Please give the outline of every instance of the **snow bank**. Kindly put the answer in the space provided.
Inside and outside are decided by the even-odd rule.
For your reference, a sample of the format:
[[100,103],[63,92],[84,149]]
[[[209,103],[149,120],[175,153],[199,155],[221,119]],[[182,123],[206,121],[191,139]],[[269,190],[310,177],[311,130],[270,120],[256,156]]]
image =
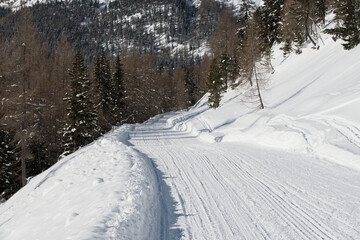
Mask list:
[[46,171],[31,180],[29,184],[6,202],[0,206],[0,239],[12,240],[27,239],[31,240],[68,239],[80,240],[85,239],[158,239],[160,232],[160,204],[158,196],[158,185],[155,173],[150,161],[128,146],[127,137],[131,126],[123,126],[106,135],[97,141],[68,156]]
[[360,57],[360,46],[348,52],[343,49],[340,42],[334,42],[329,35],[322,35],[323,42],[319,50],[314,50],[310,46],[304,49],[301,55],[291,54],[285,60],[279,48],[274,50],[274,58],[273,63],[275,70],[262,92],[266,110],[258,110],[255,97],[248,98],[249,91],[241,89],[230,90],[223,97],[220,107],[216,110],[207,109],[207,95],[195,106],[189,111],[168,120],[175,128],[185,130],[207,142],[246,142],[284,149],[291,152],[299,152],[311,154],[318,157],[327,159],[348,167],[360,170],[360,112],[359,108],[360,100]]

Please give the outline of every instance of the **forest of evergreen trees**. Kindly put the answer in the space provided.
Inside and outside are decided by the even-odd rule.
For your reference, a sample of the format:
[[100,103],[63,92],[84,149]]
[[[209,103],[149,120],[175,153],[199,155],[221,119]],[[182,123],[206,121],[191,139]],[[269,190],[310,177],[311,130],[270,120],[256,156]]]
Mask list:
[[[0,8],[0,97],[0,201],[6,200],[26,183],[29,177],[39,174],[58,161],[59,157],[66,155],[91,142],[113,127],[121,124],[142,122],[159,113],[190,107],[209,91],[209,106],[215,108],[219,107],[222,94],[230,88],[241,87],[247,82],[253,89],[253,94],[260,108],[265,108],[261,98],[261,90],[267,75],[272,73],[271,60],[272,49],[275,44],[281,44],[284,55],[294,52],[299,54],[305,43],[319,49],[321,39],[319,34],[325,23],[326,14],[335,12],[335,27],[325,30],[336,40],[341,38],[345,49],[351,49],[360,43],[360,8],[358,0],[264,0],[264,5],[257,8],[252,0],[242,0],[239,12],[215,1],[202,1],[198,9],[181,0],[175,1],[165,0],[154,3],[140,1],[115,1],[103,10],[97,1],[75,1],[69,2],[55,1],[48,4],[40,4],[14,12]],[[194,54],[204,42],[208,42],[208,53],[202,56]],[[129,18],[140,11],[144,17]],[[146,31],[150,26],[156,26],[153,31]],[[183,48],[176,48],[182,44]]]

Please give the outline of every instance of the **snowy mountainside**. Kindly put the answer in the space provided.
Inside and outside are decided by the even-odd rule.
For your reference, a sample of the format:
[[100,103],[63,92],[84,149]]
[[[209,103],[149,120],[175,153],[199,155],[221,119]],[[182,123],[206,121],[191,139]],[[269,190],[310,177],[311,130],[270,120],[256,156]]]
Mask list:
[[126,125],[115,129],[103,137],[60,161],[48,170],[32,179],[27,185],[6,202],[0,205],[0,239],[8,240],[65,239],[265,239],[360,239],[360,113],[358,106],[360,101],[359,60],[360,47],[344,52],[340,43],[333,42],[330,36],[322,35],[324,44],[317,50],[307,47],[301,55],[292,54],[284,59],[279,48],[274,51],[274,73],[270,75],[263,91],[265,110],[258,110],[255,97],[249,97],[252,91],[236,89],[224,94],[220,107],[215,110],[207,108],[207,94],[191,110],[159,115],[142,124]]
[[[0,3],[0,7],[9,8],[10,8],[13,10],[17,10],[22,7],[30,7],[36,4],[41,3],[39,4],[45,3],[54,2],[54,0],[5,0]],[[108,5],[111,0],[99,0],[99,3],[101,6]]]
[[[242,0],[216,0],[216,1],[225,3],[225,4],[229,5],[233,5],[235,8],[235,9],[239,8],[240,4],[241,4]],[[193,4],[198,7],[199,5],[200,7],[201,1],[202,0],[193,0],[192,3]],[[262,2],[262,0],[255,0],[253,1],[258,7]]]
[[[21,7],[26,6],[28,7],[38,3],[45,3],[53,1],[54,0],[5,0],[0,3],[0,7],[11,8],[14,10],[16,10]],[[219,2],[223,2],[229,5],[232,4],[237,9],[240,4],[241,0],[216,0]],[[199,7],[201,3],[201,0],[191,0],[187,2],[194,5],[197,7]],[[116,0],[99,0],[100,5],[104,6],[109,4],[109,2],[114,1]],[[255,0],[256,5],[259,5],[261,2],[261,0]]]
[[216,110],[208,110],[206,96],[191,110],[179,118],[172,119],[168,121],[181,121],[180,128],[185,126],[200,138],[212,142],[234,142],[242,141],[285,149],[294,152],[301,152],[332,160],[339,164],[360,170],[360,112],[358,107],[360,103],[360,86],[359,75],[360,59],[356,56],[360,55],[360,46],[350,51],[344,51],[339,42],[334,42],[330,36],[323,35],[323,43],[319,50],[315,50],[310,47],[304,49],[302,54],[298,55],[292,54],[283,60],[281,49],[275,49],[273,64],[275,69],[274,74],[268,75],[266,85],[262,91],[265,104],[265,110],[257,111],[257,100],[255,96],[247,97],[249,93],[244,90],[234,89],[224,95],[220,108]]

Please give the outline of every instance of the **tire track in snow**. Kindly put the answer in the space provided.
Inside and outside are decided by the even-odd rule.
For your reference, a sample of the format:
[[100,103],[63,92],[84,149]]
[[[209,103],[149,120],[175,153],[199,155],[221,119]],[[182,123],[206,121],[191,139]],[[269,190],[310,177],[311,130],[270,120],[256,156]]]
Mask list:
[[[228,162],[234,166],[240,172],[250,180],[249,184],[255,188],[259,189],[260,186],[259,194],[264,198],[274,203],[273,204],[269,204],[276,207],[277,204],[280,210],[278,213],[285,213],[289,214],[284,217],[289,216],[292,220],[293,225],[296,229],[299,226],[306,226],[306,231],[310,236],[306,235],[303,231],[305,237],[309,239],[338,239],[346,236],[347,239],[351,239],[351,237],[345,233],[339,234],[334,233],[331,229],[324,224],[316,220],[315,216],[310,216],[311,209],[306,208],[302,208],[303,204],[301,206],[293,201],[286,199],[282,197],[273,190],[271,186],[274,186],[282,192],[291,192],[283,184],[274,181],[264,175],[262,178],[256,177],[248,171],[243,169],[245,165],[248,165],[248,163],[240,162],[245,163],[241,166],[234,161],[229,160]],[[242,155],[242,159],[246,159],[251,161],[256,160],[251,157],[246,155]],[[312,204],[307,201],[298,197],[296,198],[301,200],[300,201],[304,202],[308,205]],[[313,208],[316,208],[316,205],[312,205]],[[234,159],[238,156],[233,155]],[[323,210],[318,208],[321,212]],[[330,216],[332,214],[326,213]],[[345,225],[347,223],[341,222]],[[360,232],[353,229],[358,233]]]
[[[180,214],[175,225],[183,228],[183,235],[178,237],[184,239],[295,239],[355,239],[360,233],[345,221],[346,212],[342,211],[338,220],[328,225],[332,214],[330,210],[338,207],[326,201],[321,201],[321,205],[316,204],[316,200],[321,200],[319,196],[302,195],[298,192],[301,187],[292,177],[289,181],[282,181],[275,175],[276,171],[272,169],[264,173],[264,167],[260,164],[266,162],[265,167],[271,167],[272,165],[260,158],[255,158],[247,152],[242,154],[242,150],[230,149],[222,144],[207,144],[202,142],[182,131],[177,131],[166,126],[166,116],[155,121],[150,124],[138,125],[131,141],[137,149],[152,158],[159,170],[167,176],[163,180],[171,189],[171,193],[177,203],[176,211]],[[325,182],[337,183],[332,179],[326,179],[330,176],[320,174],[313,178]],[[334,185],[335,192],[339,191],[342,185]],[[267,215],[274,217],[269,223],[269,218],[263,219]],[[356,194],[351,201],[360,199]],[[301,162],[293,162],[298,165],[302,167]]]

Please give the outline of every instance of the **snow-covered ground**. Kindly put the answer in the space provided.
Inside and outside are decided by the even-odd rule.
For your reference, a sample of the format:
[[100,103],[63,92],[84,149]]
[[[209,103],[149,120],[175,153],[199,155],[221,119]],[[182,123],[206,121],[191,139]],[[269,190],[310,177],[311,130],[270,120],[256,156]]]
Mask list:
[[32,179],[27,186],[17,193],[9,200],[0,206],[0,240],[6,240],[10,239],[17,240],[31,240],[42,239],[46,240],[83,239],[157,239],[160,231],[160,218],[161,212],[156,175],[151,164],[144,155],[128,146],[128,132],[133,126],[123,126],[62,160],[48,170]]
[[45,172],[32,179],[30,183],[0,207],[0,240],[95,239],[319,239],[360,239],[360,47],[345,52],[339,43],[334,43],[330,37],[323,36],[323,43],[318,51],[307,47],[301,55],[291,55],[284,60],[280,51],[275,50],[273,64],[275,69],[262,92],[266,109],[259,110],[255,99],[248,90],[234,89],[224,95],[220,108],[216,110],[207,109],[206,96],[188,111],[159,115],[143,124],[121,126],[100,139],[65,158]]

